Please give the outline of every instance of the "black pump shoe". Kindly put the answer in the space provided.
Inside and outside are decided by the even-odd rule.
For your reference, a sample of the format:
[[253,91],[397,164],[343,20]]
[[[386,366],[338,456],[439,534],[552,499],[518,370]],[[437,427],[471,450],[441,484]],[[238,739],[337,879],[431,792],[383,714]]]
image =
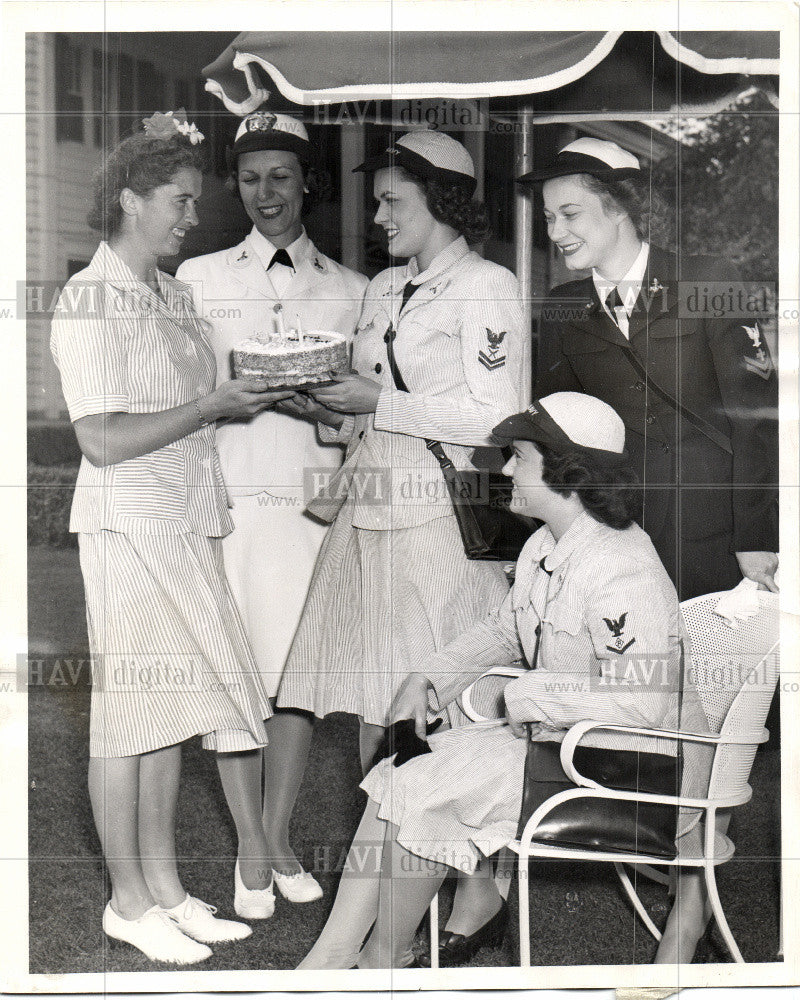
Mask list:
[[[445,933],[439,944],[439,964],[440,968],[464,966],[468,963],[482,947],[498,947],[502,944],[509,922],[509,911],[507,902],[504,900],[499,911],[479,929],[469,936],[455,933]],[[430,967],[430,955],[422,955],[419,959],[421,967]]]

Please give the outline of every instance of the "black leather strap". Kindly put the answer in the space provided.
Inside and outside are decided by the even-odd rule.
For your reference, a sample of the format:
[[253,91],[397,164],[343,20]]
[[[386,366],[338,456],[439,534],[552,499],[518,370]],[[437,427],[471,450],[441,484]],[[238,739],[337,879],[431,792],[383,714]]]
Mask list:
[[[393,346],[397,334],[391,323],[384,336],[387,349],[387,355],[390,371],[394,382],[397,389],[403,392],[409,392],[408,388],[397,364]],[[424,439],[427,447],[437,460],[442,468],[453,468],[452,463],[444,451],[440,442],[428,439]],[[418,287],[410,281],[404,286],[400,314],[407,303]]]
[[730,439],[711,424],[684,406],[665,390],[657,384],[647,372],[635,351],[629,346],[620,344],[619,346],[636,372],[646,385],[650,389],[660,398],[679,413],[697,430],[726,452],[732,456],[733,452]]

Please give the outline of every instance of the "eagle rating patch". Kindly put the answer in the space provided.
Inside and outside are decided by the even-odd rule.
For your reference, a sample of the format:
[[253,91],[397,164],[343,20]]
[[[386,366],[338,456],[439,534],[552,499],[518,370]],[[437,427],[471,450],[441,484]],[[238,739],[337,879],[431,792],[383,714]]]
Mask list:
[[761,339],[761,334],[757,322],[751,328],[743,324],[743,329],[751,342],[747,351],[744,355],[744,361],[746,369],[766,380],[770,377],[773,369],[772,361]]
[[623,634],[627,617],[627,612],[624,612],[618,619],[602,618],[611,633],[611,645],[607,644],[606,647],[610,652],[620,654],[624,652],[635,642],[635,637],[627,641]]
[[487,327],[486,329],[488,344],[487,349],[478,351],[478,359],[480,363],[490,371],[498,369],[504,366],[508,356],[502,352],[501,344],[507,333],[507,331],[496,333]]

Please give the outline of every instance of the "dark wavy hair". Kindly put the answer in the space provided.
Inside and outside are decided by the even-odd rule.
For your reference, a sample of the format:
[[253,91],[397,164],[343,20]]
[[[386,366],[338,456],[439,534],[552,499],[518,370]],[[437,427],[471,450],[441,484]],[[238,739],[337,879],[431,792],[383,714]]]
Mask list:
[[120,194],[124,188],[128,188],[141,197],[146,197],[159,187],[169,183],[179,170],[189,167],[203,172],[207,165],[206,153],[199,145],[193,145],[187,136],[177,133],[167,138],[154,137],[142,132],[137,132],[121,141],[107,157],[104,164],[96,173],[94,179],[94,203],[86,219],[90,227],[101,232],[106,239],[115,235],[121,228],[123,213],[120,203]]
[[603,467],[584,454],[577,452],[559,453],[540,443],[535,444],[543,458],[542,479],[554,492],[566,497],[573,493],[577,494],[585,510],[594,519],[615,529],[624,529],[640,517],[642,500],[638,477],[631,466]]
[[[308,193],[304,193],[301,215],[305,218],[317,204],[331,200],[333,185],[328,171],[321,167],[307,164],[302,158],[297,157],[301,169],[304,187],[308,189]],[[242,201],[238,183],[237,159],[229,155],[229,170],[224,183],[227,190],[241,203]]]
[[576,174],[582,184],[589,190],[599,195],[606,210],[620,210],[629,216],[640,239],[664,245],[669,239],[671,233],[669,205],[660,192],[651,186],[649,175],[639,178],[629,178],[613,181],[602,181],[590,174]]
[[463,236],[468,243],[473,244],[483,242],[491,232],[486,207],[482,202],[473,199],[461,185],[439,180],[423,178],[404,167],[400,167],[400,174],[415,183],[422,189],[428,209],[433,217],[439,222],[452,227]]

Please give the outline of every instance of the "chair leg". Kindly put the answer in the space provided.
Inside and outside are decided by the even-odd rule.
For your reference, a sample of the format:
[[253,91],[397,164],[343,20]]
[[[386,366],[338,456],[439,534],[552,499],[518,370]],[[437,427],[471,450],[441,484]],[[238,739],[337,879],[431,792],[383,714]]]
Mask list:
[[529,861],[528,857],[520,853],[518,860],[518,891],[519,913],[519,934],[520,968],[529,968],[531,963],[530,942],[529,888],[528,883]]
[[661,872],[649,865],[645,864],[633,864],[630,866],[650,880],[657,883],[668,887],[672,881],[669,871],[665,872]]
[[731,954],[737,963],[744,963],[743,957],[738,947],[727,922],[718,892],[713,864],[707,863],[704,868],[706,886],[713,913],[720,931]]
[[635,910],[651,934],[657,941],[661,941],[661,933],[651,919],[634,888],[629,876],[627,872],[621,863],[614,863],[614,867],[631,902]]
[[430,928],[430,969],[439,969],[439,962],[438,958],[439,954],[439,895],[437,893],[431,902],[429,910]]

